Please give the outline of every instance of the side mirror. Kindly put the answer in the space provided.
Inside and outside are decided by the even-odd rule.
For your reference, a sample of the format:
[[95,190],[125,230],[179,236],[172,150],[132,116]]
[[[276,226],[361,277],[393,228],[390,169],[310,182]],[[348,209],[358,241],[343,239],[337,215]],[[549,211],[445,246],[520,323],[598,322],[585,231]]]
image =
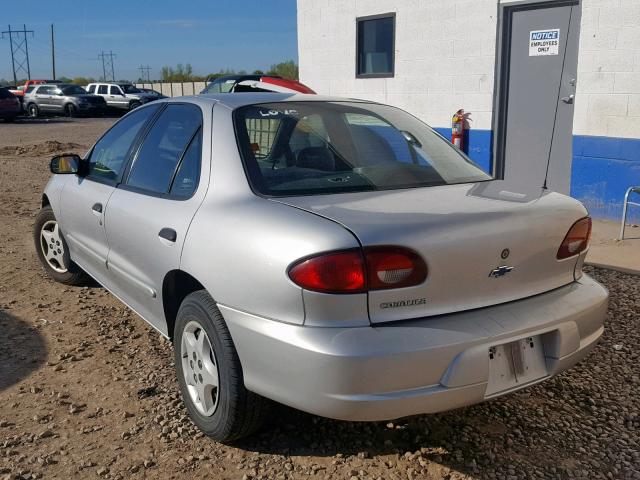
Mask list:
[[64,154],[55,156],[51,159],[50,166],[50,171],[54,174],[76,174],[80,173],[83,161],[80,156],[73,154]]

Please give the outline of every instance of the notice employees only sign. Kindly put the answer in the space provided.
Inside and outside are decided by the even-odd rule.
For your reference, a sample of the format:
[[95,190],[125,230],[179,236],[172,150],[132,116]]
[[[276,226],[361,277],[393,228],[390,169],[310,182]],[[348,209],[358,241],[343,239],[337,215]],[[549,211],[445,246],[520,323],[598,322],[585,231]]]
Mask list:
[[558,55],[559,51],[560,35],[560,29],[547,29],[545,30],[540,30],[530,31],[529,40],[529,56]]

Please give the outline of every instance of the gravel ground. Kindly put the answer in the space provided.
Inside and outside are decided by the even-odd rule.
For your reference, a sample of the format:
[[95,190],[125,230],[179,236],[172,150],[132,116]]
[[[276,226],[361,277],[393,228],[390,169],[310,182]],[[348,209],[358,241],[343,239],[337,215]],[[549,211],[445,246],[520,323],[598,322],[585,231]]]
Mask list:
[[232,446],[218,445],[199,434],[186,417],[175,380],[170,344],[100,287],[71,288],[58,285],[43,276],[32,247],[31,230],[44,182],[48,179],[48,158],[54,150],[84,150],[113,122],[109,119],[71,120],[0,125],[0,314],[0,459],[0,478],[100,478],[117,479],[140,478],[301,479],[377,479],[552,478],[557,479],[586,478],[640,479],[640,321],[640,277],[599,269],[587,269],[611,290],[611,303],[604,338],[588,358],[572,370],[532,388],[487,403],[433,416],[418,416],[387,423],[349,423],[319,418],[285,408],[275,408],[270,424],[257,435]]

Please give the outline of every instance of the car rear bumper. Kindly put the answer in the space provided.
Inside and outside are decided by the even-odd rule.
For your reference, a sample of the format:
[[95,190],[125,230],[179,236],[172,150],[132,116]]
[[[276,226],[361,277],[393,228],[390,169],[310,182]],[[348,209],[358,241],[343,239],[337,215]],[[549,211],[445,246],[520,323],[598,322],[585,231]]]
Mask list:
[[[544,380],[574,365],[590,352],[602,334],[608,301],[607,290],[585,274],[579,281],[544,294],[509,303],[467,312],[366,327],[345,328],[297,326],[265,319],[221,305],[219,307],[227,322],[242,364],[245,384],[248,389],[279,402],[317,415],[346,420],[387,420],[420,413],[434,413],[480,402]],[[489,378],[489,347],[540,334],[547,375],[490,396],[486,395]]]

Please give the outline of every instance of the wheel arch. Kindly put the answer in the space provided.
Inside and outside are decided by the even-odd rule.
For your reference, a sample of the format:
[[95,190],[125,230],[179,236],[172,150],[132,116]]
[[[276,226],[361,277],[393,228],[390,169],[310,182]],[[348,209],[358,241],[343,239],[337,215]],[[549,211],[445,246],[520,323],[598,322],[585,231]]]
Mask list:
[[192,275],[182,270],[176,269],[168,272],[164,278],[162,288],[162,296],[163,306],[167,328],[167,334],[173,342],[174,328],[178,311],[182,302],[189,294],[199,290],[203,290],[204,286]]
[[46,193],[42,195],[41,204],[41,208],[52,205]]

